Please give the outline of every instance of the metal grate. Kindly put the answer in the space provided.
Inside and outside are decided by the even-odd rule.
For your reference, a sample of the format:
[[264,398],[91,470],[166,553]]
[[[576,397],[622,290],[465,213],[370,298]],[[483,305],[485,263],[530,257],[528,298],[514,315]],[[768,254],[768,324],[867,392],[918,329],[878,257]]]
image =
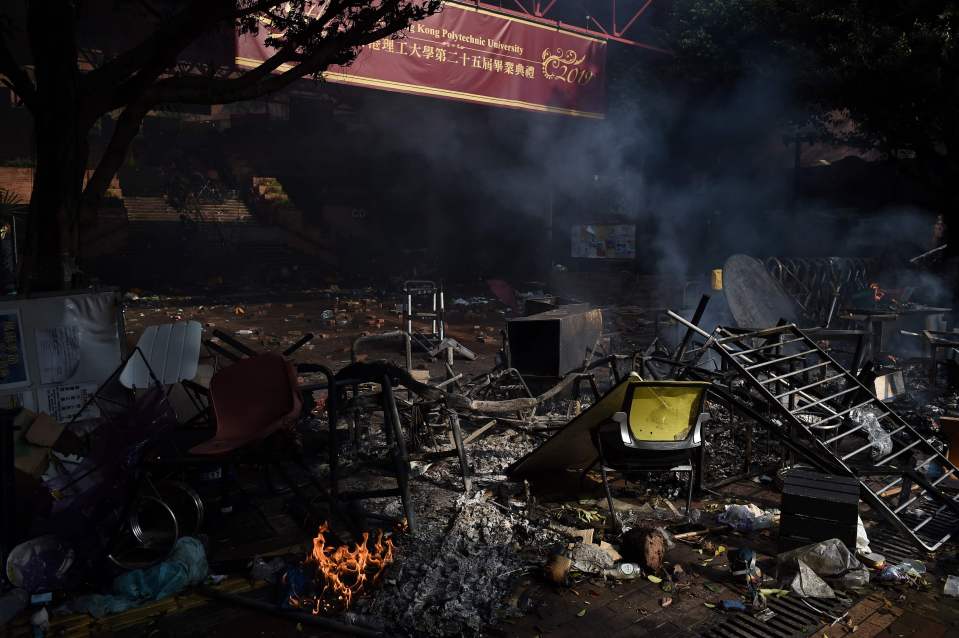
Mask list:
[[747,613],[734,613],[726,620],[701,634],[705,638],[801,638],[812,635],[835,618],[842,616],[851,607],[851,601],[840,599],[818,599],[811,603],[815,607],[822,612],[814,610],[797,598],[785,597],[768,600],[768,608],[776,615],[764,622]]
[[866,528],[871,551],[883,556],[887,565],[899,564],[908,559],[926,561],[929,555],[917,550],[911,540],[896,530],[886,526],[877,525]]

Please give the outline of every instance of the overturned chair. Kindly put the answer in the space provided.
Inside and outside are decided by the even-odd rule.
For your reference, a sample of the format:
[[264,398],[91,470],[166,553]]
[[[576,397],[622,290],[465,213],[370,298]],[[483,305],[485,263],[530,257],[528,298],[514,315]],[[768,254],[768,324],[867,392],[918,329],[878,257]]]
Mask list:
[[590,434],[599,456],[598,461],[612,520],[616,521],[608,474],[613,471],[622,473],[627,478],[645,472],[689,472],[687,492],[686,515],[690,511],[697,457],[702,448],[702,426],[710,416],[704,411],[705,395],[710,383],[689,381],[636,381],[627,386],[621,409],[599,424]]

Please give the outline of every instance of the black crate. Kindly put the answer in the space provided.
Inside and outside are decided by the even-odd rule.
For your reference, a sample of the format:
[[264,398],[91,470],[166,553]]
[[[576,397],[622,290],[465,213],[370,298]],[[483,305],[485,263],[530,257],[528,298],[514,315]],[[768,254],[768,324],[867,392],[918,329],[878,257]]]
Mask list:
[[786,513],[796,513],[841,522],[856,521],[859,511],[859,501],[860,489],[858,481],[854,478],[829,475],[803,470],[793,470],[785,475],[782,495],[781,512]]
[[582,304],[561,307],[527,317],[507,320],[507,331],[512,364],[523,376],[558,378],[573,370],[580,368],[589,357],[602,333],[603,323],[601,309],[590,309]]
[[854,518],[851,522],[840,523],[832,520],[792,513],[782,513],[780,519],[780,551],[784,551],[783,546],[783,541],[789,539],[798,542],[800,546],[834,538],[838,538],[848,547],[855,549],[858,519]]
[[823,474],[805,470],[795,469],[785,475],[782,495],[779,544],[780,552],[837,537],[850,548],[855,548],[858,521],[860,488],[856,478]]

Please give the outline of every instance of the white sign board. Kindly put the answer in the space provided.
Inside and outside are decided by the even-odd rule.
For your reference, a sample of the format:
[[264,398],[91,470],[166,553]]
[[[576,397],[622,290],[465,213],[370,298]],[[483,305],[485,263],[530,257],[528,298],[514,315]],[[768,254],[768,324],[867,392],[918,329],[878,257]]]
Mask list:
[[[0,299],[0,345],[7,362],[7,378],[0,378],[0,405],[18,404],[31,410],[47,412],[62,422],[68,421],[79,410],[86,398],[116,370],[122,361],[120,308],[118,295],[111,291],[70,293],[24,299]],[[22,369],[15,366],[18,359],[22,364]]]

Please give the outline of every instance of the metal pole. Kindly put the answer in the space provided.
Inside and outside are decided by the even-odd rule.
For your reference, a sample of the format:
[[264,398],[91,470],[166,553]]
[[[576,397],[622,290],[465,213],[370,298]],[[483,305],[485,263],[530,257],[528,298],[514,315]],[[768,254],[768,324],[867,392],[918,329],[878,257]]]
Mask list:
[[697,326],[671,310],[667,310],[667,315],[671,318],[690,329],[693,330],[705,338],[711,338],[711,335]]
[[[674,375],[686,352],[693,335],[692,329],[688,328],[687,329],[674,358],[675,363],[670,370],[670,376]],[[710,299],[709,295],[702,295],[691,319],[692,324],[698,325],[701,320]]]

